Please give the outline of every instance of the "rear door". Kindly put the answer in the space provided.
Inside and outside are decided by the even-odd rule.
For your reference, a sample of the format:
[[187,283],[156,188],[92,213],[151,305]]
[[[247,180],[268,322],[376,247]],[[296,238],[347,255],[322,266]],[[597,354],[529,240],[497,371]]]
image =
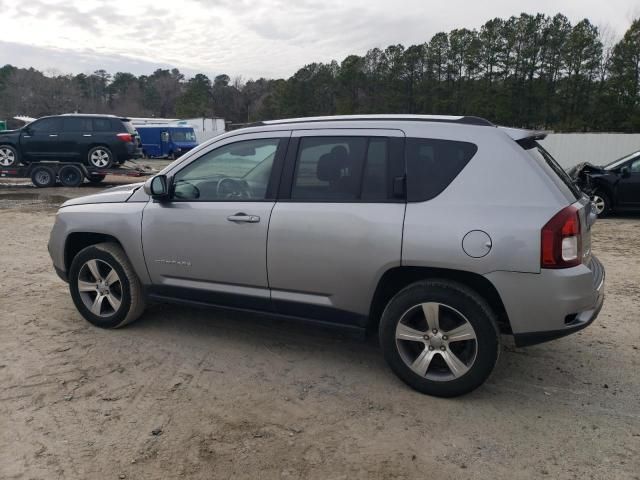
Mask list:
[[640,207],[640,158],[636,158],[625,165],[629,172],[628,176],[624,177],[621,175],[617,186],[618,196],[618,202],[621,207],[632,208]]
[[310,317],[320,320],[362,325],[368,315],[373,292],[383,272],[400,264],[402,235],[405,201],[401,191],[394,191],[394,184],[402,186],[404,171],[404,133],[399,130],[335,129],[294,131],[287,154],[280,195],[271,215],[267,251],[267,265],[273,306],[278,313]]
[[92,141],[92,123],[91,118],[70,116],[62,119],[62,131],[59,137],[61,153],[64,158],[75,161],[79,161],[85,158],[88,148]]

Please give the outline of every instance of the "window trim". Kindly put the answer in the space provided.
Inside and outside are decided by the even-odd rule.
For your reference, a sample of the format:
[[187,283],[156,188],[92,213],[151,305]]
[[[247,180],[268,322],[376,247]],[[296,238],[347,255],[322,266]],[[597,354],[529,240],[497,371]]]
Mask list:
[[[350,129],[338,130],[332,129],[330,130],[312,130],[294,131],[286,155],[277,200],[281,202],[292,203],[370,204],[387,203],[406,203],[406,190],[403,198],[393,196],[393,183],[395,178],[406,176],[405,145],[404,131]],[[353,138],[365,137],[366,141],[365,158],[361,166],[358,197],[353,199],[296,199],[292,198],[293,187],[301,142],[302,138],[334,138],[343,137]],[[388,143],[387,159],[390,167],[386,199],[366,200],[361,199],[364,179],[364,172],[367,166],[369,146],[371,139],[387,139]]]
[[[272,202],[276,201],[279,184],[284,160],[284,156],[291,136],[278,135],[279,132],[273,132],[277,135],[256,136],[252,135],[230,137],[230,138],[236,141],[222,142],[219,144],[214,144],[211,148],[203,150],[199,155],[189,159],[184,165],[178,165],[179,168],[173,170],[168,174],[171,196],[169,202],[182,203],[249,203]],[[175,176],[190,165],[217,149],[243,142],[257,140],[278,140],[278,144],[273,162],[271,171],[264,199],[222,199],[218,200],[212,199],[178,199],[173,196],[174,182]]]

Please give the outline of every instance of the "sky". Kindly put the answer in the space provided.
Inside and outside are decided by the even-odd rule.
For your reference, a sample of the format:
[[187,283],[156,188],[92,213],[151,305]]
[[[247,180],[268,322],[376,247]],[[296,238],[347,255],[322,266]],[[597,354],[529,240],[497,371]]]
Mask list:
[[499,0],[321,0],[128,0],[0,0],[0,15],[3,27],[0,42],[0,66],[8,63],[21,67],[33,67],[48,73],[89,73],[101,68],[110,72],[127,71],[137,74],[149,74],[158,68],[177,67],[189,77],[201,71],[211,77],[223,73],[244,79],[288,77],[305,64],[315,62],[340,61],[349,54],[365,54],[367,49],[401,43],[406,46],[428,41],[434,33],[460,28],[478,28],[489,19],[526,13],[565,14],[574,24],[585,17],[603,30],[609,39],[620,39],[634,18],[640,17],[640,3],[636,0]]

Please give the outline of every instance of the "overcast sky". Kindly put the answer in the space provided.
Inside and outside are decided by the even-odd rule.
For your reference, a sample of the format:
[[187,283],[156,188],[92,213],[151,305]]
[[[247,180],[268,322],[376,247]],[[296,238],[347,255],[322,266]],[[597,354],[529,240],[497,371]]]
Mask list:
[[0,63],[63,73],[87,73],[103,68],[112,73],[119,71],[147,74],[158,68],[177,67],[189,76],[200,71],[212,77],[221,73],[248,78],[289,76],[307,62],[341,60],[350,53],[363,54],[369,49],[401,43],[406,46],[427,41],[435,33],[463,27],[478,28],[490,18],[540,12],[548,14],[563,13],[574,23],[585,17],[611,34],[620,37],[634,18],[640,16],[640,3],[636,0],[505,0],[321,0],[139,0],[126,2],[93,0],[0,0],[0,10],[3,22],[0,44]]

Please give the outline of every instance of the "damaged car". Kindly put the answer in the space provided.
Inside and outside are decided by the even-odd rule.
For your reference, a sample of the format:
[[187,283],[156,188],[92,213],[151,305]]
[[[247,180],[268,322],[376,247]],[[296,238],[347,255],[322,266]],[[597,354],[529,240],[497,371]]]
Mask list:
[[640,211],[640,150],[616,160],[604,166],[596,166],[589,163],[582,163],[567,171],[570,176],[583,192],[591,197],[596,212],[600,217],[605,216],[615,211]]

